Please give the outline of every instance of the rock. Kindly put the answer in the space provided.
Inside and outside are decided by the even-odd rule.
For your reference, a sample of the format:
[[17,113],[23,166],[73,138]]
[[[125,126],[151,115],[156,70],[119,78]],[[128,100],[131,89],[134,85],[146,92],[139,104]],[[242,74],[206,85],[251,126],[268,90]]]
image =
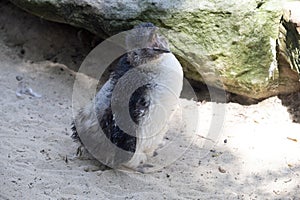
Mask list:
[[[278,0],[254,0],[234,1],[202,0],[204,1],[190,0],[121,0],[116,1],[96,0],[9,0],[22,8],[45,19],[65,23],[84,28],[104,38],[128,29],[142,21],[149,21],[160,27],[171,43],[171,48],[183,65],[186,77],[220,88],[224,87],[227,91],[255,99],[260,99],[286,92],[299,90],[298,74],[290,71],[291,66],[288,62],[281,66],[282,62],[278,63],[279,73],[277,69],[276,45],[279,33],[279,27],[283,11],[283,6]],[[281,72],[288,68],[288,72],[281,76]]]
[[[280,75],[280,84],[278,88],[280,93],[290,93],[295,91],[299,91],[299,84],[300,62],[300,37],[299,33],[300,27],[300,16],[298,11],[300,4],[300,2],[287,2],[284,6],[285,10],[280,24],[280,32],[279,34],[277,52],[278,50],[277,57]],[[289,83],[291,87],[286,87]]]

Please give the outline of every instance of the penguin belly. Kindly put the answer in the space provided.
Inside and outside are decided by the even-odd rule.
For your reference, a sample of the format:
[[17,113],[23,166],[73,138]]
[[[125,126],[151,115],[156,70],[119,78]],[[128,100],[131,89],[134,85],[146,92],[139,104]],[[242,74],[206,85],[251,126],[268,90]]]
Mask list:
[[163,139],[168,129],[168,125],[178,107],[179,99],[183,83],[183,73],[181,65],[173,54],[169,53],[164,55],[160,58],[144,65],[138,67],[140,71],[150,77],[152,87],[148,89],[147,95],[150,101],[148,111],[141,119],[136,132],[137,143],[135,152],[131,160],[123,165],[127,167],[137,169],[141,169],[146,162],[148,157],[152,156],[157,148],[163,143]]

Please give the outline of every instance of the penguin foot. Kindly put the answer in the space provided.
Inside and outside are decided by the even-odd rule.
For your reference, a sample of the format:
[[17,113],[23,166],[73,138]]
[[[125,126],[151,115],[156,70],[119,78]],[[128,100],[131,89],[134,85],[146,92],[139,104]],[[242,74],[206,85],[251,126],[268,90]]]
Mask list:
[[83,145],[81,145],[77,148],[76,153],[74,156],[76,158],[82,160],[93,160],[95,159],[87,150]]
[[147,173],[148,170],[146,170],[155,166],[151,164],[143,164],[139,166],[138,166],[136,170],[141,173]]
[[84,149],[83,145],[81,145],[77,148],[76,155],[76,156],[81,157],[83,154]]

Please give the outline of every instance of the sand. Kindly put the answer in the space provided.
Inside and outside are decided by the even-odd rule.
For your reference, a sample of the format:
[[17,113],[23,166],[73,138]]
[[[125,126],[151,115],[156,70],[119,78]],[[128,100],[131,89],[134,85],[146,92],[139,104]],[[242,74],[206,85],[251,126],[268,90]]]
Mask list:
[[[171,146],[175,150],[167,155],[176,158],[172,163],[156,171],[145,174],[112,170],[102,171],[99,163],[87,157],[75,157],[77,144],[72,141],[70,126],[72,119],[72,94],[76,68],[92,47],[88,45],[83,45],[78,36],[78,30],[64,25],[47,22],[31,16],[5,2],[0,2],[0,70],[0,90],[2,94],[0,101],[1,110],[0,131],[0,199],[300,199],[300,139],[299,108],[300,94],[295,94],[269,98],[257,104],[248,106],[235,103],[194,102],[183,99],[185,111],[198,109],[200,113],[198,130],[186,143],[187,149],[183,148],[182,155],[174,155],[183,146]],[[210,126],[212,114],[223,116],[219,113],[213,113],[212,106],[224,107],[226,111],[222,131],[217,134],[218,138],[209,146],[203,149],[203,143],[208,141],[201,136],[206,136]],[[41,98],[32,97],[28,95],[18,98],[15,93],[18,85],[17,76],[21,76],[35,92],[41,94]],[[181,133],[174,127],[171,132]],[[54,55],[46,57],[50,52]]]

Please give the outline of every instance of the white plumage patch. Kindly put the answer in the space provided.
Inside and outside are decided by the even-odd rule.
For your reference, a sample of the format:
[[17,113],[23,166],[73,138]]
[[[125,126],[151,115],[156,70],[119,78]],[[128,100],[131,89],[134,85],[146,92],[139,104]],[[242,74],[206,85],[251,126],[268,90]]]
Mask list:
[[137,131],[137,140],[136,151],[133,157],[129,162],[124,164],[127,167],[136,168],[142,165],[146,162],[148,156],[152,156],[154,152],[162,142],[164,136],[168,129],[167,125],[177,108],[180,94],[182,89],[183,81],[183,73],[181,65],[173,54],[168,53],[160,56],[160,58],[137,67],[140,70],[148,76],[152,77],[152,79],[156,86],[149,91],[150,101],[151,102],[148,114],[142,118]]

